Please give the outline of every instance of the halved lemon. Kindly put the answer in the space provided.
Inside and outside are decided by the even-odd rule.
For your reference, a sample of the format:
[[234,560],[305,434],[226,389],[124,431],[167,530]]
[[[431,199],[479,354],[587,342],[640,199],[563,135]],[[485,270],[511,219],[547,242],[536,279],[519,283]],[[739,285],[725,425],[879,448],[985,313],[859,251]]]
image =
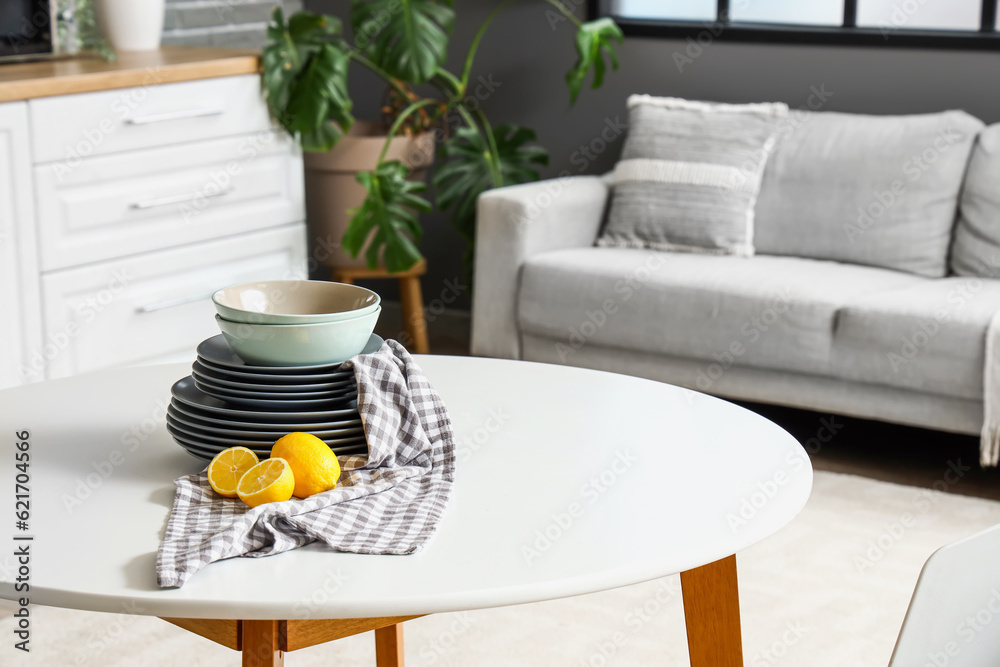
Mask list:
[[216,455],[212,460],[207,469],[208,479],[213,489],[219,494],[228,498],[237,498],[237,485],[245,473],[259,463],[259,459],[255,453],[246,447],[238,446],[226,449]]
[[250,468],[242,477],[237,486],[237,494],[244,503],[251,507],[256,507],[262,504],[289,500],[293,494],[295,483],[294,476],[288,462],[281,458],[269,458]]

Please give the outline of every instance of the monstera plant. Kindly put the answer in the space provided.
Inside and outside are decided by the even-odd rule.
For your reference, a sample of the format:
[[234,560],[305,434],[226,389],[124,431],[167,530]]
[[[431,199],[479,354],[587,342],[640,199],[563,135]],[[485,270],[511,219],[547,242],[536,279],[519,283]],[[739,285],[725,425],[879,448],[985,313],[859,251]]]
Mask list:
[[[503,0],[485,20],[473,38],[460,73],[443,69],[456,17],[452,0],[352,0],[350,17],[353,39],[346,38],[339,18],[299,11],[285,20],[280,7],[274,10],[263,55],[263,81],[270,110],[278,122],[300,141],[305,151],[330,151],[350,130],[354,122],[347,83],[352,64],[369,70],[385,80],[388,90],[383,110],[385,144],[374,169],[357,175],[366,192],[363,203],[353,209],[342,244],[355,258],[362,250],[371,269],[382,262],[389,271],[407,270],[422,258],[417,246],[422,232],[416,213],[432,210],[423,182],[410,178],[410,170],[402,161],[385,159],[393,137],[431,130],[441,139],[433,176],[437,207],[451,213],[453,223],[471,246],[474,240],[475,202],[480,193],[490,189],[539,179],[538,168],[548,163],[548,153],[535,143],[535,132],[515,125],[493,126],[477,102],[470,103],[469,90],[476,54],[487,29],[502,10],[517,0]],[[576,61],[566,76],[571,103],[575,101],[591,73],[593,89],[601,85],[608,65],[618,68],[614,45],[624,39],[618,26],[608,17],[583,23],[560,0],[543,0],[576,27]]]

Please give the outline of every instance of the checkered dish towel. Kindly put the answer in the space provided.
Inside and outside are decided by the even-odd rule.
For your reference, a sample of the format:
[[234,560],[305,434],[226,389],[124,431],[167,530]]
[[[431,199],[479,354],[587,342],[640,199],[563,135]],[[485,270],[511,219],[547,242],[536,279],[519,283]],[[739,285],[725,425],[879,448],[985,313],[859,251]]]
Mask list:
[[377,353],[358,356],[346,363],[354,366],[358,387],[358,405],[369,447],[369,456],[341,456],[342,475],[337,488],[306,498],[266,504],[249,510],[240,500],[223,498],[212,491],[205,472],[177,478],[175,501],[157,557],[157,576],[160,587],[179,587],[207,564],[234,556],[261,557],[284,552],[319,540],[337,551],[372,554],[408,554],[419,550],[434,532],[450,496],[455,466],[454,441],[450,418],[442,400],[404,348],[397,341],[388,340]]

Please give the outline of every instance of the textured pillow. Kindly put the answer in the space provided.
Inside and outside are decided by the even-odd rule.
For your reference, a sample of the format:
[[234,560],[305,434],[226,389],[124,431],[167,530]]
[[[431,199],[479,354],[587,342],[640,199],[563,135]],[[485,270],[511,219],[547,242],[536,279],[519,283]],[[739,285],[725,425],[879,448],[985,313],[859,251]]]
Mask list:
[[959,110],[933,114],[898,116],[877,116],[823,112],[794,112],[778,134],[778,144],[767,164],[756,208],[755,246],[759,253],[826,259],[887,268],[938,278],[946,274],[949,243],[957,213],[958,198],[973,142],[984,123]]
[[951,257],[952,271],[958,275],[1000,278],[1000,123],[989,127],[980,134],[973,151],[961,196],[959,219],[955,229]]
[[753,254],[753,214],[763,169],[781,119],[787,114],[787,106],[781,103],[737,105],[707,103],[642,95],[629,97],[629,133],[614,175],[614,190],[608,221],[597,245],[749,256]]

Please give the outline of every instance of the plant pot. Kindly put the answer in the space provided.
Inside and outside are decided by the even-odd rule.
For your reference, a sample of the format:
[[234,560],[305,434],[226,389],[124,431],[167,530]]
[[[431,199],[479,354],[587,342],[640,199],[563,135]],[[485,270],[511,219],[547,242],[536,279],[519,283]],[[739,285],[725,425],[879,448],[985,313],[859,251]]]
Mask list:
[[[380,123],[357,120],[350,132],[330,151],[321,153],[309,152],[304,154],[306,207],[311,256],[321,263],[331,268],[366,267],[365,248],[355,259],[343,250],[341,242],[352,215],[347,211],[359,207],[365,199],[366,190],[357,180],[357,173],[374,170],[386,138]],[[385,160],[399,160],[411,170],[411,179],[422,181],[426,179],[426,170],[434,161],[434,134],[429,132],[411,136],[402,136],[393,138]]]
[[94,9],[98,23],[104,36],[116,51],[148,51],[158,49],[161,42],[164,20],[165,0],[94,0]]

